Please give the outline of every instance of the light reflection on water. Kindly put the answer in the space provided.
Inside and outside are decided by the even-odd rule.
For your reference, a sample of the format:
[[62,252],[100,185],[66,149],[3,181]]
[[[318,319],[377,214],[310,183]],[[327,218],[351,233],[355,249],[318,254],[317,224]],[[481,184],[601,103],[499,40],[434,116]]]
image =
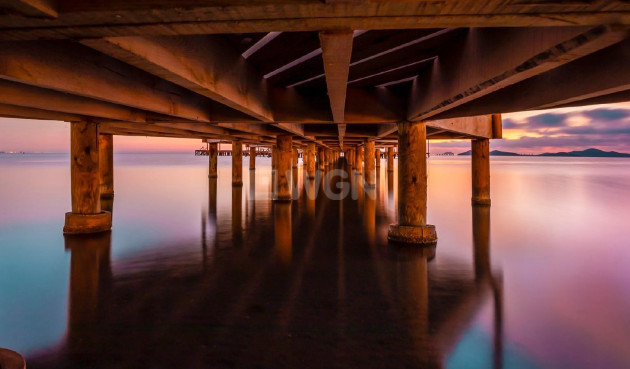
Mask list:
[[375,190],[360,190],[358,200],[308,199],[301,166],[296,175],[299,200],[277,206],[267,199],[273,185],[269,158],[258,158],[254,178],[245,164],[243,189],[232,189],[230,157],[219,157],[219,179],[207,179],[207,159],[178,154],[116,155],[113,233],[90,238],[62,238],[63,213],[70,209],[68,155],[0,156],[0,346],[25,353],[31,368],[104,367],[328,367],[332,366],[486,368],[618,368],[630,366],[630,356],[625,347],[630,338],[630,284],[627,215],[630,208],[630,162],[614,159],[492,158],[492,209],[470,207],[470,170],[467,158],[431,158],[429,166],[429,222],[437,226],[439,241],[435,252],[395,248],[387,245],[387,226],[395,221],[396,173],[388,174],[383,159]]

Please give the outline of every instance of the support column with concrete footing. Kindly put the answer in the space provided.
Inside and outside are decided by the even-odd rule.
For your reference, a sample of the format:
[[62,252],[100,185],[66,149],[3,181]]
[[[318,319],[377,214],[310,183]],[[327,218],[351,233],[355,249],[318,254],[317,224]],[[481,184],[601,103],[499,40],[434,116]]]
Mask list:
[[426,146],[426,122],[403,122],[398,124],[399,149],[398,202],[398,224],[390,225],[388,239],[395,242],[423,245],[433,245],[437,243],[437,234],[434,226],[426,224],[427,202],[427,169]]
[[393,147],[389,147],[387,150],[387,171],[389,172],[393,172],[394,170],[394,149]]
[[315,178],[315,144],[313,143],[308,143],[307,146],[305,161],[307,172],[308,178],[312,179]]
[[114,175],[113,152],[113,135],[105,134],[99,134],[99,152],[100,182],[101,198],[114,198]]
[[368,187],[375,187],[376,182],[375,181],[375,149],[374,147],[376,142],[372,141],[367,141],[365,149],[365,182]]
[[256,147],[250,147],[249,154],[249,169],[251,170],[255,170],[256,168],[256,163],[255,165],[256,159],[256,153],[257,155]]
[[243,186],[242,173],[242,142],[239,140],[234,140],[232,143],[232,185],[239,187]]
[[489,146],[489,139],[475,139],[471,141],[472,151],[472,204],[489,206],[491,204],[490,193],[490,169]]
[[216,143],[213,143],[209,144],[209,178],[217,178],[217,172],[218,150],[218,144]]
[[299,157],[298,150],[297,148],[293,148],[292,151],[292,166],[293,168],[297,168],[298,167]]
[[292,160],[292,137],[288,135],[281,135],[277,137],[277,172],[276,176],[277,180],[277,194],[275,200],[280,201],[288,202],[292,200],[292,197],[290,181]]
[[71,178],[72,212],[66,214],[65,219],[64,234],[82,234],[102,232],[110,230],[112,226],[111,212],[102,212],[100,198],[101,181],[100,177],[98,124],[84,121],[71,123]]

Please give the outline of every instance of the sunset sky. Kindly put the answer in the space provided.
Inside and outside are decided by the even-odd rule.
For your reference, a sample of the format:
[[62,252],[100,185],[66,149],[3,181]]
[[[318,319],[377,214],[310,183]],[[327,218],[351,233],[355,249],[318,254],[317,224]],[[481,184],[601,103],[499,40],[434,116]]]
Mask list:
[[[525,153],[533,153],[580,150],[592,147],[608,151],[630,152],[630,103],[617,104],[504,114],[504,139],[491,141],[492,149]],[[18,151],[56,153],[69,152],[69,123],[0,118],[0,151]],[[172,152],[191,151],[202,146],[199,139],[185,139],[132,137],[116,136],[115,152]],[[454,141],[448,142],[434,141],[431,145],[431,151],[437,153],[448,151],[458,153],[468,150],[471,144],[467,141]]]

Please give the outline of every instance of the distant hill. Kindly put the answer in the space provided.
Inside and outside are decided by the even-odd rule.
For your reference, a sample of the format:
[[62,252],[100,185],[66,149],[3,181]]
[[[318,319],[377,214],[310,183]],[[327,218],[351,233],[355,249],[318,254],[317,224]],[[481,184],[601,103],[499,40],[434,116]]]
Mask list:
[[[496,150],[490,151],[490,156],[532,156],[555,157],[609,157],[630,158],[630,154],[625,153],[621,153],[614,151],[604,151],[594,148],[590,148],[585,150],[579,151],[564,152],[550,153],[545,153],[537,155],[524,155],[516,153],[511,152],[507,152]],[[458,154],[460,156],[471,156],[471,150]]]
[[[491,157],[492,156],[523,156],[520,154],[511,152],[507,152],[498,150],[494,150],[490,152]],[[470,150],[459,154],[457,155],[459,156],[469,156],[471,155],[471,151]]]
[[630,154],[625,153],[621,153],[613,151],[608,152],[592,148],[581,151],[562,152],[552,153],[545,153],[538,155],[541,156],[566,157],[619,157],[630,158]]

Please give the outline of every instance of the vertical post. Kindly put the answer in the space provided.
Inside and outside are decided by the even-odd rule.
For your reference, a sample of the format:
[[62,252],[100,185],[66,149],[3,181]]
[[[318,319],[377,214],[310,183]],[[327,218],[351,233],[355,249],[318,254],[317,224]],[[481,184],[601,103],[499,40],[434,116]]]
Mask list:
[[256,156],[257,152],[256,147],[252,146],[250,146],[249,159],[249,169],[251,170],[255,170],[256,168],[256,163],[255,165],[256,160]]
[[99,134],[99,167],[101,180],[100,181],[100,194],[101,198],[114,198],[114,175],[113,152],[113,135],[105,134]]
[[297,148],[293,148],[292,151],[293,168],[297,168],[298,166],[299,157],[298,150]]
[[365,182],[368,187],[375,187],[376,182],[375,181],[375,149],[374,147],[376,142],[372,141],[367,141],[365,148]]
[[362,174],[363,172],[363,160],[364,146],[363,148],[362,146],[357,148],[356,159],[355,157],[356,163],[355,162],[356,169],[356,173],[358,174]]
[[277,147],[272,145],[271,150],[272,167],[272,171],[273,171],[277,170]]
[[307,172],[308,178],[312,179],[315,178],[315,144],[313,143],[308,143],[307,146],[305,161]]
[[403,122],[398,124],[399,150],[398,205],[398,224],[390,225],[388,237],[389,241],[425,245],[433,245],[437,243],[437,234],[434,226],[426,224],[427,200],[427,169],[426,146],[426,122]]
[[218,152],[218,144],[216,143],[210,143],[209,146],[209,178],[217,178],[217,172]]
[[389,147],[387,150],[387,171],[389,172],[393,172],[394,170],[394,149],[393,147]]
[[276,176],[277,180],[277,195],[275,200],[280,201],[291,201],[292,199],[291,187],[290,183],[292,155],[292,137],[288,135],[281,135],[277,137],[277,172]]
[[380,168],[381,166],[381,153],[380,149],[375,149],[375,156],[376,164],[376,168]]
[[489,146],[489,139],[475,139],[471,141],[472,155],[472,205],[491,205],[490,192],[490,169]]
[[100,157],[99,148],[98,125],[87,121],[71,123],[71,182],[72,212],[66,213],[63,233],[68,234],[96,233],[110,230],[112,225],[111,213],[101,211],[100,194],[101,184],[99,158]]
[[291,264],[292,258],[292,233],[291,210],[291,203],[276,203],[274,210],[274,222],[275,244],[276,251],[283,265],[288,266]]
[[322,171],[324,170],[325,152],[323,147],[319,147],[318,150],[318,161],[317,165],[319,170]]
[[239,140],[234,140],[232,143],[232,185],[235,186],[240,187],[243,185],[242,174],[242,152],[243,154],[242,146],[242,142]]

